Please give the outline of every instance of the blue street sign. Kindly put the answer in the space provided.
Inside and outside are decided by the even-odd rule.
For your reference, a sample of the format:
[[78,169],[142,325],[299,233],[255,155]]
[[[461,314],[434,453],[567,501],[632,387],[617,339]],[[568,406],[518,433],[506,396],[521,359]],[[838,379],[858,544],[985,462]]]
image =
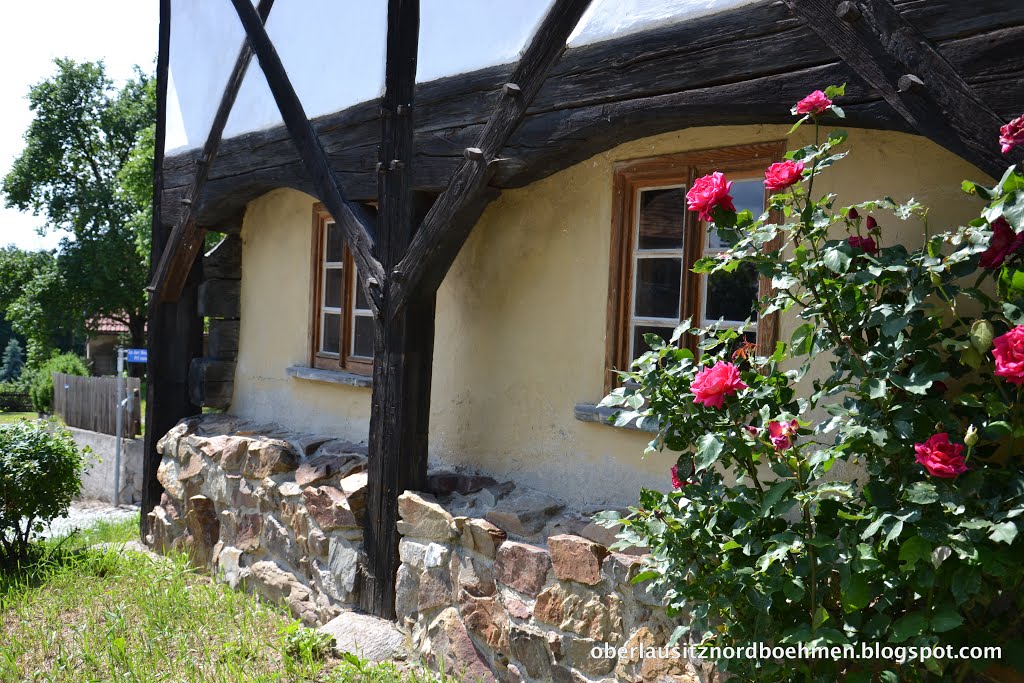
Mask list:
[[126,361],[132,363],[148,363],[148,356],[147,349],[126,349]]

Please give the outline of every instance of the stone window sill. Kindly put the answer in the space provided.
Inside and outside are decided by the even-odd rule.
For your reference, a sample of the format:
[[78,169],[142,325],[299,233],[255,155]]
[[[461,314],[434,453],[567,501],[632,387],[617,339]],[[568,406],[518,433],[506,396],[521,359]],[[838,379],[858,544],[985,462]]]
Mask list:
[[327,370],[303,366],[292,366],[285,369],[287,376],[298,379],[310,381],[351,386],[362,388],[372,388],[372,377],[344,371]]
[[576,403],[574,410],[576,420],[584,422],[590,422],[614,428],[649,433],[656,433],[657,429],[648,426],[640,427],[636,426],[635,421],[623,427],[619,427],[609,420],[617,413],[623,409],[611,407],[599,407],[595,404],[585,403]]

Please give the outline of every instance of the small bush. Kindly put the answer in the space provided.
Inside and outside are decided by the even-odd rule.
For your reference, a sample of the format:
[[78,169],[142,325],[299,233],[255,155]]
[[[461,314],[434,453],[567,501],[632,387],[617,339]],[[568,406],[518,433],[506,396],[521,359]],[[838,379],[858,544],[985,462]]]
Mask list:
[[31,421],[24,420],[17,423],[0,426],[0,566],[16,567],[28,557],[30,534],[43,530],[43,526],[55,518],[66,514],[72,500],[80,491],[85,452],[79,449],[68,432],[53,422]]
[[286,655],[306,664],[326,659],[330,654],[334,641],[333,636],[318,630],[304,627],[301,622],[295,621],[279,630],[283,650]]
[[52,412],[54,387],[52,377],[53,373],[60,373],[81,376],[89,376],[89,371],[81,358],[72,353],[64,353],[52,357],[35,372],[30,391],[33,407],[38,413],[48,413]]

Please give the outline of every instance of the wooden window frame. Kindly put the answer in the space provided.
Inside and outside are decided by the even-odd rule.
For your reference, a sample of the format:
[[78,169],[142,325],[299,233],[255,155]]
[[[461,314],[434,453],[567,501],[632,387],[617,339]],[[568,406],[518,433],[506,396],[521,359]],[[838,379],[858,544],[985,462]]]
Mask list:
[[[732,180],[762,177],[764,170],[772,163],[781,160],[785,152],[785,142],[779,141],[688,152],[619,162],[614,167],[613,198],[605,384],[606,393],[616,386],[618,378],[614,371],[628,369],[632,360],[630,356],[633,285],[634,247],[636,236],[638,194],[640,190],[685,185],[688,189],[697,178],[715,171],[722,171]],[[681,288],[681,320],[691,316],[699,320],[702,297],[702,276],[692,273],[693,266],[703,253],[707,236],[706,224],[700,221],[696,212],[685,211],[682,277]],[[778,336],[778,315],[772,314],[758,321],[757,345],[759,354],[770,354],[774,349]],[[759,277],[759,296],[763,297],[770,292],[771,278]],[[696,339],[686,339],[687,346],[694,349]],[[773,214],[773,221],[782,218]],[[778,246],[768,245],[769,251]]]
[[342,328],[339,334],[339,353],[335,355],[321,351],[322,318],[321,314],[324,282],[324,260],[326,245],[325,235],[327,226],[334,221],[322,203],[316,203],[313,209],[313,221],[311,255],[312,262],[310,292],[310,366],[321,369],[347,372],[363,375],[372,375],[373,363],[372,358],[351,355],[353,335],[357,281],[354,260],[346,243],[342,248],[342,268],[343,282],[341,316]]

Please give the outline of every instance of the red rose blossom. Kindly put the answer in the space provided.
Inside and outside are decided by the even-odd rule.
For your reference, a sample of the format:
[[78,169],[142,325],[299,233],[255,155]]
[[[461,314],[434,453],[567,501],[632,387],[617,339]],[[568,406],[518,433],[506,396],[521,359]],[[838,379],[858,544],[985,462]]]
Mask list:
[[1020,385],[1024,383],[1024,325],[1016,327],[1000,337],[995,338],[993,342],[994,346],[992,353],[995,360],[995,375],[1005,378],[1008,383]]
[[816,115],[826,112],[832,105],[832,101],[820,90],[816,90],[798,102],[795,108],[796,113],[802,115],[809,114]]
[[678,490],[682,488],[685,484],[678,476],[678,465],[673,465],[671,469],[671,477],[673,488]]
[[719,361],[714,366],[702,369],[695,377],[690,388],[694,395],[694,403],[700,403],[708,407],[722,408],[725,397],[747,387],[741,380],[738,368],[731,363]]
[[799,426],[798,421],[794,419],[787,423],[772,421],[768,424],[769,438],[776,451],[786,450],[792,446],[792,437],[796,436]]
[[999,141],[1001,145],[1001,150],[1003,154],[1010,152],[1013,148],[1020,145],[1024,145],[1024,115],[1021,115],[1001,127]]
[[916,461],[922,465],[933,476],[943,478],[954,478],[968,469],[963,455],[964,445],[950,443],[948,433],[943,432],[932,436],[927,441],[914,445]]
[[1004,217],[1001,216],[991,223],[993,233],[988,249],[981,254],[979,264],[984,268],[991,269],[1000,267],[1006,258],[1018,250],[1024,243],[1024,233],[1018,234],[1014,232]]
[[854,248],[858,248],[869,254],[877,254],[878,250],[877,245],[872,237],[850,236],[847,241],[850,246]]
[[859,213],[855,207],[850,207],[848,214],[848,219],[855,220],[859,218]]
[[803,162],[786,160],[788,161],[773,163],[765,170],[765,179],[764,184],[767,190],[774,192],[780,191],[785,189],[800,181],[805,166]]
[[866,220],[866,226],[869,231],[877,229],[877,221],[873,216],[869,215]]
[[736,210],[729,192],[733,181],[726,181],[724,174],[717,172],[701,177],[694,181],[692,188],[688,191],[686,196],[689,210],[699,212],[699,219],[706,221],[713,221],[711,211],[716,206],[720,206],[724,209],[732,211]]

